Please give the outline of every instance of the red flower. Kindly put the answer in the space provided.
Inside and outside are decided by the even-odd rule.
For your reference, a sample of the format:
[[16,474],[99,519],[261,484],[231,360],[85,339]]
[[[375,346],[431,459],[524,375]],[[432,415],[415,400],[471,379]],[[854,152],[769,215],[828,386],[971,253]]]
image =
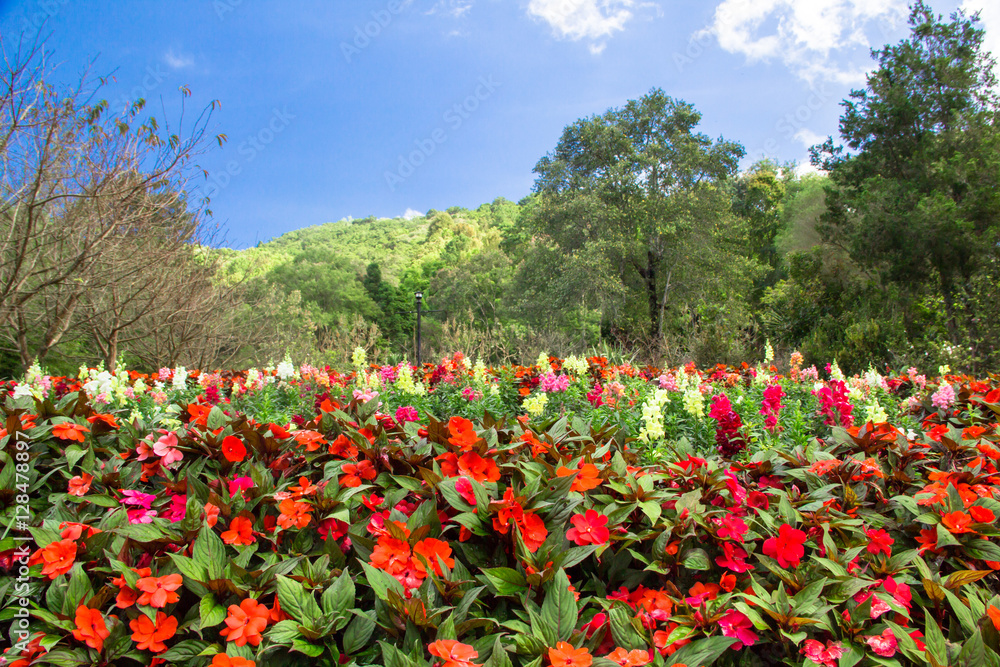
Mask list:
[[1000,609],[992,605],[987,608],[987,614],[996,629],[1000,632]]
[[552,667],[589,667],[593,662],[593,658],[586,648],[577,649],[567,642],[559,641],[555,648],[549,648],[548,654]]
[[994,512],[986,507],[977,506],[973,506],[968,508],[969,513],[975,523],[990,523],[994,522],[996,518]]
[[747,552],[742,548],[732,542],[727,541],[722,544],[723,548],[724,554],[716,558],[717,564],[739,574],[755,568],[754,567],[743,560],[747,557]]
[[428,645],[428,650],[431,655],[441,658],[445,660],[441,667],[480,667],[470,661],[478,657],[478,653],[473,647],[454,640],[444,640],[438,640]]
[[220,631],[220,635],[239,646],[243,646],[249,643],[254,646],[259,646],[262,639],[262,632],[267,626],[270,610],[264,605],[252,598],[247,598],[242,601],[239,606],[233,605],[228,606],[228,615],[225,621],[227,627]]
[[85,642],[90,647],[101,653],[104,641],[110,634],[105,623],[103,616],[99,610],[80,605],[76,610],[75,627],[72,633],[77,640]]
[[366,459],[356,464],[344,464],[340,469],[346,475],[340,482],[341,486],[353,488],[360,486],[363,480],[374,480],[377,475],[376,471],[371,462]]
[[975,533],[969,526],[972,522],[972,516],[963,512],[957,511],[942,515],[942,523],[952,534]]
[[470,451],[478,439],[473,423],[470,421],[461,417],[453,416],[449,421],[449,443],[463,451]]
[[241,462],[246,458],[247,451],[241,440],[235,436],[228,436],[223,440],[222,447],[222,451],[225,458],[231,462]]
[[249,545],[255,541],[252,521],[248,518],[244,517],[237,517],[232,519],[229,529],[221,534],[222,539],[226,544],[245,545]]
[[421,556],[439,577],[443,575],[438,558],[444,561],[445,565],[449,568],[454,567],[454,559],[450,558],[452,550],[447,542],[433,538],[426,538],[417,542],[413,549],[413,567],[420,572],[426,574],[427,570],[423,560],[416,556]]
[[891,657],[895,655],[898,646],[898,642],[891,629],[885,629],[881,635],[871,636],[864,636],[865,640],[876,654],[883,657]]
[[167,604],[179,601],[179,596],[175,591],[183,584],[183,577],[179,574],[172,574],[161,577],[144,577],[137,580],[136,588],[143,593],[138,599],[138,604],[161,608]]
[[69,481],[68,490],[68,494],[80,497],[84,496],[89,491],[93,480],[93,476],[84,472],[81,475],[72,477]]
[[500,478],[500,472],[496,462],[491,459],[485,459],[481,457],[475,452],[468,452],[459,457],[457,466],[459,474],[469,477],[481,483],[498,481]]
[[290,499],[284,499],[279,506],[280,514],[277,520],[277,525],[284,529],[288,529],[293,527],[302,528],[310,524],[312,507],[308,504]]
[[38,562],[43,562],[42,574],[54,579],[61,574],[68,572],[72,569],[77,551],[77,544],[73,540],[65,539],[49,544],[34,554],[30,561],[32,565]]
[[779,529],[779,535],[765,540],[762,550],[764,554],[776,559],[781,567],[788,568],[796,568],[804,554],[804,544],[806,540],[806,533],[787,524],[783,524]]
[[210,667],[255,667],[256,663],[253,661],[248,659],[237,657],[231,657],[224,653],[216,653],[213,657]]
[[874,554],[884,553],[887,557],[891,555],[891,545],[895,542],[884,529],[875,530],[867,529],[866,534],[870,541],[866,548],[868,552]]
[[648,651],[640,650],[635,650],[629,651],[618,646],[614,651],[607,655],[606,658],[624,667],[641,667],[651,662]]
[[84,442],[85,438],[84,433],[89,432],[90,428],[70,422],[64,422],[53,425],[52,435],[61,440],[69,440],[73,441]]
[[732,650],[739,650],[744,646],[750,646],[754,644],[758,637],[752,632],[753,626],[749,618],[742,613],[734,609],[730,609],[718,622],[724,636],[737,638],[738,642],[732,645]]
[[567,539],[574,541],[579,546],[590,544],[600,545],[608,542],[610,535],[609,531],[606,527],[609,517],[600,514],[593,509],[589,509],[583,514],[574,515],[571,519],[574,527],[570,528],[566,534]]
[[137,619],[130,621],[130,627],[133,631],[132,639],[136,641],[138,650],[149,650],[156,653],[166,650],[166,646],[163,642],[175,635],[178,624],[177,619],[173,616],[167,616],[163,611],[157,611],[155,623],[145,615],[141,615]]
[[534,553],[547,538],[548,532],[543,520],[532,512],[524,512],[522,520],[518,525],[521,535],[526,547],[530,553]]

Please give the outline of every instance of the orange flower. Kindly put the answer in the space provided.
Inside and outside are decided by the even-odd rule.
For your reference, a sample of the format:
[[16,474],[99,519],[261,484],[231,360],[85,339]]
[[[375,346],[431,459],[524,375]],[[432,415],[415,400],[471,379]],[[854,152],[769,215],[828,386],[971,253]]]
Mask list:
[[206,503],[205,507],[206,519],[206,523],[210,528],[215,526],[218,520],[219,515],[221,511],[219,507],[211,503]]
[[288,490],[293,493],[298,497],[314,495],[318,492],[319,487],[311,482],[307,477],[301,476],[298,481],[298,485],[291,486]]
[[88,646],[100,652],[103,647],[103,642],[111,634],[106,627],[104,619],[100,611],[81,605],[76,609],[75,628],[72,634],[77,640],[85,642]]
[[381,536],[371,554],[370,562],[373,567],[383,570],[391,574],[396,574],[406,569],[411,561],[411,554],[410,547],[405,541],[390,537],[386,534]]
[[183,584],[183,577],[179,574],[171,574],[161,577],[145,577],[137,580],[136,587],[142,593],[137,602],[141,605],[149,605],[156,608],[162,608],[167,604],[179,601],[179,595],[175,592]]
[[313,452],[318,450],[325,441],[322,435],[316,431],[308,430],[295,432],[294,438],[299,446],[304,446],[307,452]]
[[992,605],[990,605],[987,610],[987,614],[996,629],[1000,632],[1000,609]]
[[231,658],[224,653],[216,653],[212,658],[211,667],[256,667],[257,663],[252,660],[248,660],[245,658]]
[[952,534],[975,533],[968,527],[972,522],[971,515],[957,511],[942,515],[942,523]]
[[525,511],[522,520],[518,525],[521,531],[521,535],[526,547],[530,553],[534,553],[547,538],[548,532],[543,520],[534,513],[529,511]]
[[527,431],[521,436],[520,440],[531,445],[532,452],[532,456],[536,458],[545,454],[549,448],[547,444],[538,440],[534,433],[530,431]]
[[84,433],[89,432],[90,428],[70,422],[63,422],[53,426],[52,434],[57,438],[64,440],[77,441],[82,443],[85,439]]
[[374,480],[377,475],[375,469],[369,460],[363,460],[356,464],[345,464],[341,467],[341,471],[346,475],[340,482],[342,486],[353,488],[362,485],[362,479],[369,480]]
[[207,418],[211,411],[212,407],[195,403],[188,405],[188,411],[191,416],[191,423],[207,427]]
[[32,564],[43,562],[42,574],[52,579],[71,570],[75,561],[77,550],[77,545],[73,540],[65,539],[53,542],[37,552],[31,557]]
[[84,472],[79,476],[74,476],[69,480],[68,489],[68,494],[80,497],[84,496],[90,489],[93,476]]
[[238,605],[230,605],[228,609],[229,615],[225,620],[226,628],[219,633],[229,641],[234,642],[236,646],[243,646],[248,643],[254,646],[259,646],[262,639],[262,632],[266,628],[270,612],[268,608],[253,598],[246,598]]
[[597,467],[592,464],[581,463],[577,470],[571,470],[563,466],[556,470],[557,476],[562,477],[576,475],[571,487],[571,491],[578,492],[583,492],[595,488],[601,484]]
[[500,472],[496,462],[491,459],[484,459],[475,452],[467,452],[458,459],[458,470],[459,474],[470,477],[481,483],[497,481],[500,479]]
[[252,544],[255,540],[252,521],[248,518],[244,517],[237,517],[232,519],[229,529],[221,534],[222,539],[226,544],[247,545]]
[[252,660],[239,657],[231,657],[224,653],[216,653],[210,665],[212,667],[255,667],[256,663]]
[[114,416],[109,414],[96,414],[87,418],[87,421],[92,424],[102,424],[102,425],[112,429],[120,428]]
[[470,451],[478,440],[473,423],[465,418],[454,416],[449,421],[449,443],[463,451]]
[[995,521],[996,517],[994,512],[986,507],[978,506],[974,506],[967,508],[969,509],[969,513],[975,523],[991,523]]
[[607,659],[617,663],[623,667],[640,667],[651,662],[648,651],[638,650],[627,651],[625,648],[617,647],[614,651],[606,656]]
[[235,436],[228,436],[223,440],[222,447],[222,451],[225,458],[231,462],[241,462],[246,458],[247,451],[242,441]]
[[445,660],[441,667],[479,667],[470,661],[478,657],[478,653],[473,647],[454,640],[444,639],[446,640],[438,640],[428,645],[428,650],[431,655],[441,658]]
[[174,616],[167,616],[163,611],[157,611],[155,624],[145,615],[141,615],[137,619],[130,621],[129,627],[133,630],[132,639],[138,643],[136,647],[140,650],[149,650],[156,653],[166,650],[166,645],[162,642],[173,637],[177,630],[178,622]]
[[303,528],[310,523],[312,507],[308,504],[290,499],[286,499],[281,502],[279,506],[280,514],[276,523],[283,529],[288,529],[294,527]]
[[355,459],[358,455],[358,449],[344,434],[340,434],[328,447],[328,452],[332,455],[342,458],[349,459]]
[[442,571],[438,559],[440,557],[444,561],[448,568],[454,567],[454,559],[450,558],[452,551],[451,547],[447,542],[433,538],[426,538],[417,542],[413,549],[414,558],[413,563],[414,568],[422,573],[426,574],[427,570],[423,560],[417,557],[422,556],[438,576],[442,576]]
[[559,641],[555,648],[549,648],[548,655],[553,667],[588,667],[592,664],[593,660],[592,656],[586,648],[575,649],[572,645],[567,642]]

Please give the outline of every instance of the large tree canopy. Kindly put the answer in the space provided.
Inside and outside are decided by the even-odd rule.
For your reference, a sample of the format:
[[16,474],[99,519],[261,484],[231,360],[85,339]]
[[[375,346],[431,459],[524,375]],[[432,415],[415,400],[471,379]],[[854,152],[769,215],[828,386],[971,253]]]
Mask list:
[[975,345],[979,335],[973,292],[978,272],[995,259],[1000,227],[1000,138],[993,60],[983,49],[984,32],[977,17],[958,12],[945,22],[920,0],[911,8],[911,38],[873,52],[879,67],[868,76],[866,89],[853,91],[841,117],[840,133],[847,145],[835,147],[832,139],[813,149],[813,162],[830,173],[829,211],[821,230],[826,241],[843,247],[862,267],[916,295],[933,288],[942,300],[950,340]]
[[649,335],[654,338],[662,337],[665,312],[674,290],[683,281],[685,265],[711,241],[719,221],[725,219],[731,204],[722,184],[734,174],[745,151],[739,144],[719,139],[715,141],[695,130],[702,117],[692,105],[671,98],[656,88],[642,98],[598,116],[581,119],[566,128],[554,152],[539,161],[535,189],[542,197],[537,228],[567,255],[589,255],[615,274],[621,292],[635,289],[644,293]]

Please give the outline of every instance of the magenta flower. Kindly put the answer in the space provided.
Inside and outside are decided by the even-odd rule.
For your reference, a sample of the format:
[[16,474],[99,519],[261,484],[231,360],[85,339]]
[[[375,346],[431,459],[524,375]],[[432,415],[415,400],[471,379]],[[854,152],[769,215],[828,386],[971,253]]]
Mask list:
[[716,558],[717,564],[739,574],[755,568],[744,560],[747,556],[747,552],[740,547],[731,542],[723,542],[723,548],[724,554]]
[[395,413],[396,421],[401,424],[408,422],[414,422],[419,421],[419,415],[417,410],[411,406],[402,406],[397,409]]
[[752,630],[753,626],[749,618],[744,614],[734,609],[730,609],[718,622],[722,630],[724,636],[736,638],[739,641],[731,646],[733,650],[739,650],[745,646],[752,646],[756,641],[758,637]]
[[127,505],[137,505],[146,510],[150,509],[153,502],[156,498],[156,496],[152,494],[148,494],[132,490],[125,490],[123,493],[124,497],[121,502]]
[[238,492],[242,495],[242,490],[253,488],[253,483],[251,478],[246,476],[238,477],[229,482],[229,492],[232,499]]
[[817,640],[809,639],[804,642],[800,652],[810,660],[825,667],[837,667],[839,659],[844,653],[844,647],[839,641],[828,641],[825,645]]
[[171,497],[171,504],[164,514],[164,518],[168,519],[172,522],[177,522],[183,520],[186,515],[186,511],[187,495],[175,495]]
[[147,509],[132,509],[127,511],[130,524],[147,524],[152,523],[153,518],[157,516],[157,512],[155,510]]

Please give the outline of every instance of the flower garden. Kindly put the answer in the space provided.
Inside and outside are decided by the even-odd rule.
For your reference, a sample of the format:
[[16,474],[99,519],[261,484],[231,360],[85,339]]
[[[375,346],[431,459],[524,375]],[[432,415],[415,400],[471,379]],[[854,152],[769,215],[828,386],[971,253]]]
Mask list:
[[383,665],[390,667],[725,665],[1000,665],[1000,472],[1000,377],[972,378],[941,370],[930,378],[909,370],[845,377],[835,366],[803,368],[798,354],[780,370],[770,361],[733,367],[663,369],[610,364],[605,358],[541,358],[531,367],[488,368],[457,355],[436,364],[371,367],[359,349],[351,373],[281,363],[275,369],[210,373],[167,368],[152,374],[84,368],[77,378],[51,377],[34,367],[21,382],[4,385],[0,492],[8,527],[0,544],[4,665]]

